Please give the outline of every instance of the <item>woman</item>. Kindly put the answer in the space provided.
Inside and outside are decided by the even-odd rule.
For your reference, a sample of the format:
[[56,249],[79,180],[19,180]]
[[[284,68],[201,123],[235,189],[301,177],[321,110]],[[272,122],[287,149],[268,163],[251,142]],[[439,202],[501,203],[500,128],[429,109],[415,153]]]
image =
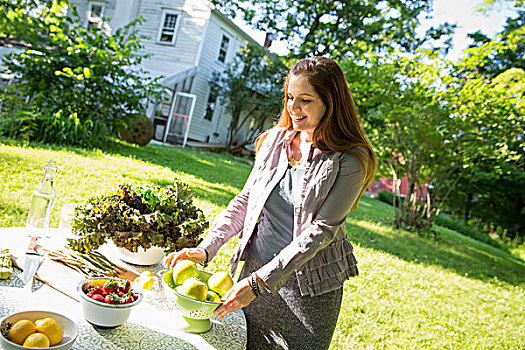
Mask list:
[[216,218],[206,238],[195,248],[184,249],[167,257],[165,266],[172,266],[181,259],[188,259],[200,263],[213,259],[220,247],[230,238],[238,234],[239,241],[231,261],[233,276],[240,259],[245,261],[238,281],[223,297],[223,303],[215,312],[218,319],[243,307],[247,321],[247,337],[248,349],[284,348],[289,349],[328,349],[340,310],[344,281],[358,273],[352,247],[345,232],[345,220],[349,211],[355,208],[363,192],[372,181],[377,161],[371,146],[362,127],[342,70],[332,59],[321,57],[314,57],[301,60],[291,68],[284,84],[285,104],[277,126],[263,133],[256,141],[256,160],[251,173],[243,189]]

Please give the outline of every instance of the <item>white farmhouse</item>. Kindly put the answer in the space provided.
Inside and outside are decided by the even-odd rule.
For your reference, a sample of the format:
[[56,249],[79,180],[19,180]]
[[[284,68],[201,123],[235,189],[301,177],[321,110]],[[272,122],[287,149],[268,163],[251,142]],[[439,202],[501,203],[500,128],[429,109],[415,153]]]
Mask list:
[[[223,71],[239,50],[249,42],[257,44],[254,40],[224,15],[215,9],[208,0],[106,0],[102,1],[70,0],[87,26],[103,26],[109,34],[139,17],[146,19],[139,28],[139,35],[148,35],[149,39],[141,41],[144,47],[141,53],[154,55],[143,62],[141,67],[153,76],[164,76],[162,83],[166,90],[166,99],[157,103],[149,108],[148,116],[155,124],[155,139],[164,142],[184,144],[188,141],[196,141],[215,144],[222,144],[226,142],[230,118],[224,106],[219,104],[210,87],[210,80],[214,71]],[[249,130],[244,130],[240,133],[243,138]]]

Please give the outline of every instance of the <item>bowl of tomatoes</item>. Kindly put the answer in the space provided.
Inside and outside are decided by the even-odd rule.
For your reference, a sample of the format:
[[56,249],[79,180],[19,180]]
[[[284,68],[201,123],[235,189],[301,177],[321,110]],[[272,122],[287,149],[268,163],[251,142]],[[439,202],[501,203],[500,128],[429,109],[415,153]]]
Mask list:
[[124,279],[105,277],[93,277],[82,281],[78,285],[77,290],[81,300],[82,311],[85,319],[92,324],[99,327],[113,328],[121,325],[126,322],[129,317],[132,308],[139,304],[143,298],[142,293],[133,291],[131,287],[131,281]]

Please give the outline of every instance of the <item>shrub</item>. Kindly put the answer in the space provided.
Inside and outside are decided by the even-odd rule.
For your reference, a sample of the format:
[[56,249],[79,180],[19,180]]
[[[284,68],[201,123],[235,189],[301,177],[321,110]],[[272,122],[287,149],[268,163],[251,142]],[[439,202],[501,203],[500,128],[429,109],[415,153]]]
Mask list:
[[435,224],[440,226],[445,227],[482,242],[486,243],[490,245],[501,249],[505,249],[504,245],[496,240],[490,237],[488,234],[481,232],[474,227],[468,225],[454,219],[443,213],[435,217]]
[[[145,79],[146,73],[141,67],[141,61],[150,56],[141,54],[142,46],[140,42],[147,37],[138,35],[137,27],[145,20],[139,18],[107,35],[103,28],[94,27],[86,28],[73,5],[69,7],[69,17],[63,7],[69,2],[44,1],[20,2],[9,2],[12,37],[24,41],[25,48],[3,56],[0,71],[13,75],[15,80],[8,88],[0,89],[0,99],[3,103],[2,111],[14,117],[3,117],[21,124],[23,131],[10,129],[8,134],[12,137],[22,134],[25,138],[48,143],[93,146],[102,132],[110,137],[128,127],[131,116],[137,113],[145,116],[147,101],[153,101],[159,98],[163,90],[159,82],[161,78]],[[59,130],[66,127],[64,133]]]
[[[478,230],[474,227],[468,225],[454,219],[445,214],[441,213],[439,216],[435,216],[433,222],[438,225],[450,229],[477,240],[488,244],[496,247],[504,249],[504,245],[486,234]],[[386,191],[379,191],[377,198],[384,203],[393,204],[393,193]]]
[[24,139],[28,141],[32,141],[62,145],[71,145],[85,147],[100,147],[104,145],[107,133],[104,123],[91,120],[80,120],[75,113],[67,115],[59,111],[53,114],[41,114],[37,112],[28,110],[21,110],[15,113],[4,115],[0,122],[0,135],[7,137]]
[[393,205],[393,193],[392,193],[388,191],[381,190],[380,192],[379,190],[378,196],[377,198],[381,201],[388,204]]

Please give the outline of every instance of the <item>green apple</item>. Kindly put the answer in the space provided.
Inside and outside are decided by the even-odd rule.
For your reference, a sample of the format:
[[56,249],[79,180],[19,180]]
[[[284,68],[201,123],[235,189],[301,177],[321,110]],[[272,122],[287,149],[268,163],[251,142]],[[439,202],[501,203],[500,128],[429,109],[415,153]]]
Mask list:
[[201,270],[199,270],[199,274],[198,278],[204,283],[207,284],[209,279],[212,275],[212,273]]
[[233,285],[233,281],[231,277],[228,273],[223,271],[220,271],[213,274],[208,280],[208,285],[209,289],[215,292],[220,296],[223,297],[226,293]]
[[167,270],[163,275],[163,279],[166,284],[168,284],[169,287],[174,288],[176,286],[173,280],[173,270],[169,269],[171,270]]
[[219,295],[216,293],[210,290],[209,290],[207,294],[206,301],[211,302],[218,302],[218,303],[222,302],[222,301]]
[[206,285],[195,277],[190,277],[184,281],[183,284],[177,287],[177,292],[184,295],[189,297],[195,299],[202,301],[207,301],[208,288]]
[[186,280],[191,277],[199,277],[199,271],[196,264],[192,261],[188,260],[180,260],[173,268],[172,276],[173,282],[177,285],[181,285]]

